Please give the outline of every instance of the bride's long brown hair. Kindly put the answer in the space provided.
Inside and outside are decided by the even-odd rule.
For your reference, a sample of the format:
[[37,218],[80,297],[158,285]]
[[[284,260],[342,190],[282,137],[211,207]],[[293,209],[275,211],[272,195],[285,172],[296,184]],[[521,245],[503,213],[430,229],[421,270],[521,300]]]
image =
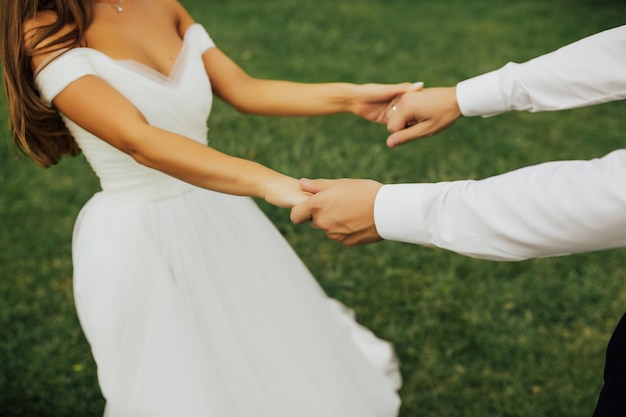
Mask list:
[[[32,67],[32,57],[41,51],[42,41],[46,40],[45,51],[79,46],[85,32],[91,21],[92,11],[92,0],[0,0],[0,22],[1,26],[0,43],[2,69],[10,116],[10,125],[14,140],[18,148],[36,161],[39,166],[46,167],[55,164],[65,155],[76,155],[80,150],[64,124],[58,112],[54,108],[44,106],[34,83],[34,71]],[[25,34],[25,23],[42,11],[51,11],[58,18],[50,24],[33,29],[31,33]],[[61,30],[67,30],[68,26],[73,29],[59,37]],[[24,43],[27,35],[28,44]]]

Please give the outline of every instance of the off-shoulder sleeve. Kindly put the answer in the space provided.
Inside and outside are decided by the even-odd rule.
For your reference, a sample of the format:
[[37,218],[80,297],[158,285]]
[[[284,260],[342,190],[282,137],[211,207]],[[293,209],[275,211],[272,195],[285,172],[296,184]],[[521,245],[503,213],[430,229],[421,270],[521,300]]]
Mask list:
[[207,50],[216,47],[215,43],[206,30],[201,24],[196,23],[188,28],[185,37],[189,36],[193,36],[194,39],[199,52],[202,53],[206,52]]
[[95,74],[94,68],[87,55],[79,48],[75,48],[64,52],[45,64],[45,66],[37,71],[35,77],[35,83],[39,91],[44,104],[49,106],[54,98],[64,89],[73,82],[82,77]]

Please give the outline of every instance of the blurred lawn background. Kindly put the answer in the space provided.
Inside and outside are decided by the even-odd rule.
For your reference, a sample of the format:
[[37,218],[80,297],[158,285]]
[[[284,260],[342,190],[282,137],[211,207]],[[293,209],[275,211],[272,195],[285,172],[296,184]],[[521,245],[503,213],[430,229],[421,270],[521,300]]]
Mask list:
[[[440,250],[389,242],[358,248],[345,248],[326,239],[323,234],[306,226],[291,226],[287,211],[259,203],[306,262],[328,293],[355,309],[361,322],[395,343],[404,376],[402,417],[547,416],[590,417],[601,385],[605,346],[626,305],[626,264],[624,249],[508,264],[471,259]],[[427,86],[446,85],[499,67],[509,61],[523,61],[588,35],[625,23],[626,3],[621,0],[421,0],[210,1],[182,0],[199,22],[203,23],[221,48],[251,74],[260,77],[316,82],[331,81],[374,82],[425,81]],[[3,138],[0,153],[0,417],[43,417],[100,416],[104,405],[97,386],[95,366],[73,310],[70,247],[73,222],[79,209],[98,188],[98,182],[81,156],[44,171],[16,154],[8,136],[5,98],[0,101]],[[591,159],[625,145],[625,102],[557,113],[502,115],[491,119],[465,118],[445,133],[392,150],[385,148],[386,129],[348,115],[311,119],[273,119],[241,115],[218,101],[209,122],[211,145],[223,151],[257,160],[296,177],[365,177],[387,182],[426,182],[485,177],[552,159]]]

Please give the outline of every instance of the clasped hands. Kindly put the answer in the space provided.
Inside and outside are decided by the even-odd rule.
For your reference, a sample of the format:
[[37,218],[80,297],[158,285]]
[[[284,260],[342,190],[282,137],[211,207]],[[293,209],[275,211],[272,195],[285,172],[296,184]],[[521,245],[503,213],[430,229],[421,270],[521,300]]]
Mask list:
[[[314,180],[300,179],[300,185],[305,192],[311,193],[310,197],[292,208],[290,218],[293,223],[300,224],[309,221],[313,227],[323,230],[329,238],[348,246],[377,242],[382,239],[375,227],[374,208],[376,196],[383,184],[373,180],[359,179],[318,179]],[[422,83],[415,83],[408,91],[390,101],[387,111],[387,130],[392,133],[387,139],[387,146],[394,147],[416,139],[433,135],[452,125],[462,115],[456,99],[456,87],[422,89]]]

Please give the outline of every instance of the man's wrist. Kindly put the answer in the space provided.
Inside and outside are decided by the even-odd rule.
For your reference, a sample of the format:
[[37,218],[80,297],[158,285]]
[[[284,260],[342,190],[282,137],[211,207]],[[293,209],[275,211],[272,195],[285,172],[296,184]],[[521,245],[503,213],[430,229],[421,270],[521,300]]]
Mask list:
[[462,116],[481,116],[485,117],[495,115],[507,111],[507,107],[501,93],[498,73],[498,69],[460,82],[456,85],[456,100]]
[[388,184],[380,188],[376,196],[374,207],[374,221],[377,232],[383,239],[407,242],[412,243],[421,243],[420,240],[424,233],[423,222],[419,220],[422,215],[421,202],[422,188],[430,184]]

